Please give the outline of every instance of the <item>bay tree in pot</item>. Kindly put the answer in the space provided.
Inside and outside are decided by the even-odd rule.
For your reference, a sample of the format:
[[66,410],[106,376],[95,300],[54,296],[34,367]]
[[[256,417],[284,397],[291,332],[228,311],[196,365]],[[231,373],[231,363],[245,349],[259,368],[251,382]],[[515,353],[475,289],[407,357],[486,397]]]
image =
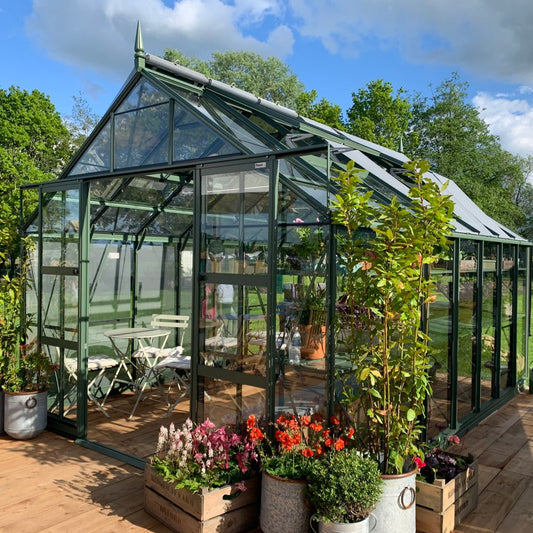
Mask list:
[[383,483],[377,463],[373,459],[362,456],[357,450],[347,448],[337,451],[330,451],[323,459],[315,461],[308,477],[308,499],[316,511],[314,518],[319,524],[319,533],[348,532],[365,533],[372,530],[375,524],[370,525],[371,514],[381,497]]
[[[397,483],[401,494],[389,497],[392,502],[402,501],[402,510],[414,510],[416,462],[418,456],[423,454],[420,448],[426,397],[431,394],[428,324],[428,305],[436,299],[429,269],[447,250],[447,237],[452,231],[453,202],[434,181],[425,179],[424,174],[429,171],[429,164],[423,160],[404,164],[403,180],[410,185],[409,202],[393,197],[387,202],[376,201],[361,179],[359,170],[351,164],[336,178],[339,188],[333,206],[333,221],[344,229],[338,235],[338,257],[346,272],[343,278],[344,327],[348,328],[343,347],[351,369],[344,375],[344,406],[352,422],[362,451],[371,455],[379,464],[382,475],[392,477],[390,484]],[[415,516],[413,512],[406,519],[409,525],[397,530],[415,533]],[[399,517],[392,517],[393,523],[378,531],[390,531],[399,527]]]

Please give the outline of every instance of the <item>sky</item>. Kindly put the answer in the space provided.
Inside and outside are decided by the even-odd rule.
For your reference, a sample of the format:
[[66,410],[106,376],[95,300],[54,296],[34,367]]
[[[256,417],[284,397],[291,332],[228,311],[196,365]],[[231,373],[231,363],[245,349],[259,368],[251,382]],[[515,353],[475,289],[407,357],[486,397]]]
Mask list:
[[133,51],[137,21],[141,22],[144,46],[147,53],[163,56],[165,49],[173,48],[187,54],[207,61],[215,51],[250,50],[265,56],[276,56],[288,65],[309,90],[315,89],[319,96],[341,106],[344,112],[350,107],[352,94],[378,78],[391,83],[394,89],[430,96],[435,88],[455,72],[469,85],[468,96],[504,148],[514,154],[533,155],[533,0],[302,0],[0,0],[0,45],[3,51],[0,63],[0,89],[16,86],[31,91],[36,89],[46,94],[64,118],[72,114],[73,97],[81,94],[93,112],[101,116],[111,104],[133,67]]

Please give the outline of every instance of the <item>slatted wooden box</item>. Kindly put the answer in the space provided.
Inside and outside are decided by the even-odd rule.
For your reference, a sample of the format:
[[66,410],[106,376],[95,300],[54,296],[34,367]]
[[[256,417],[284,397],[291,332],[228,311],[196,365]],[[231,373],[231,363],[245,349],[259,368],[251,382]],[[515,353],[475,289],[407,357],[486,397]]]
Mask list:
[[177,489],[170,483],[165,482],[148,464],[145,469],[145,510],[176,533],[244,533],[257,527],[260,507],[260,478],[256,477],[246,481],[247,490],[235,496],[235,488],[228,486],[213,490],[203,489],[200,493],[194,494],[185,489]]
[[451,533],[458,524],[477,506],[478,496],[478,462],[469,454],[468,459],[470,463],[468,469],[463,472],[447,483],[439,478],[432,484],[417,480],[416,484],[417,488],[417,531],[425,533]]

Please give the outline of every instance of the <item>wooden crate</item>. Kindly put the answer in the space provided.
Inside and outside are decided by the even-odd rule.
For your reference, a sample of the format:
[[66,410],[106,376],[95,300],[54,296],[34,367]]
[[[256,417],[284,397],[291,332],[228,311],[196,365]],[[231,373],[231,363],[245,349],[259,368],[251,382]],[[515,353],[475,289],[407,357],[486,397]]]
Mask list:
[[420,533],[452,533],[465,517],[477,506],[478,495],[477,484],[464,493],[444,511],[440,513],[417,505],[416,512],[416,530]]
[[145,510],[172,530],[178,533],[244,533],[256,527],[258,522],[260,503],[260,477],[246,480],[247,490],[235,496],[236,492],[234,488],[228,486],[213,490],[203,489],[200,493],[194,494],[185,489],[177,489],[171,484],[164,481],[147,465],[145,472]]
[[476,507],[478,498],[478,488],[479,466],[477,461],[472,456],[468,456],[470,463],[469,468],[447,483],[441,479],[436,479],[432,485],[417,479],[417,531],[428,533],[449,533]]

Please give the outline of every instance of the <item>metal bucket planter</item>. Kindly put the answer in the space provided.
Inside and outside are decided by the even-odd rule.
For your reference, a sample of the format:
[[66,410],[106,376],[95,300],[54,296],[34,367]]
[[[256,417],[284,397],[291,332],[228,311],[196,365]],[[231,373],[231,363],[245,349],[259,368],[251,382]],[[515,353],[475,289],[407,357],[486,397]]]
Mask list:
[[38,435],[46,428],[47,422],[47,391],[40,392],[24,392],[20,393],[4,392],[4,429],[7,434],[13,438],[22,440],[34,438]]
[[4,428],[4,394],[3,390],[0,390],[0,435],[4,434],[5,433]]
[[310,529],[311,508],[305,498],[307,485],[306,481],[286,479],[263,472],[262,481],[260,522],[261,532],[266,533],[308,533]]
[[389,533],[393,532],[412,533],[416,533],[416,478],[417,468],[405,474],[393,475],[381,475],[384,481],[383,492],[381,499],[373,513],[377,520],[376,528],[373,533]]

